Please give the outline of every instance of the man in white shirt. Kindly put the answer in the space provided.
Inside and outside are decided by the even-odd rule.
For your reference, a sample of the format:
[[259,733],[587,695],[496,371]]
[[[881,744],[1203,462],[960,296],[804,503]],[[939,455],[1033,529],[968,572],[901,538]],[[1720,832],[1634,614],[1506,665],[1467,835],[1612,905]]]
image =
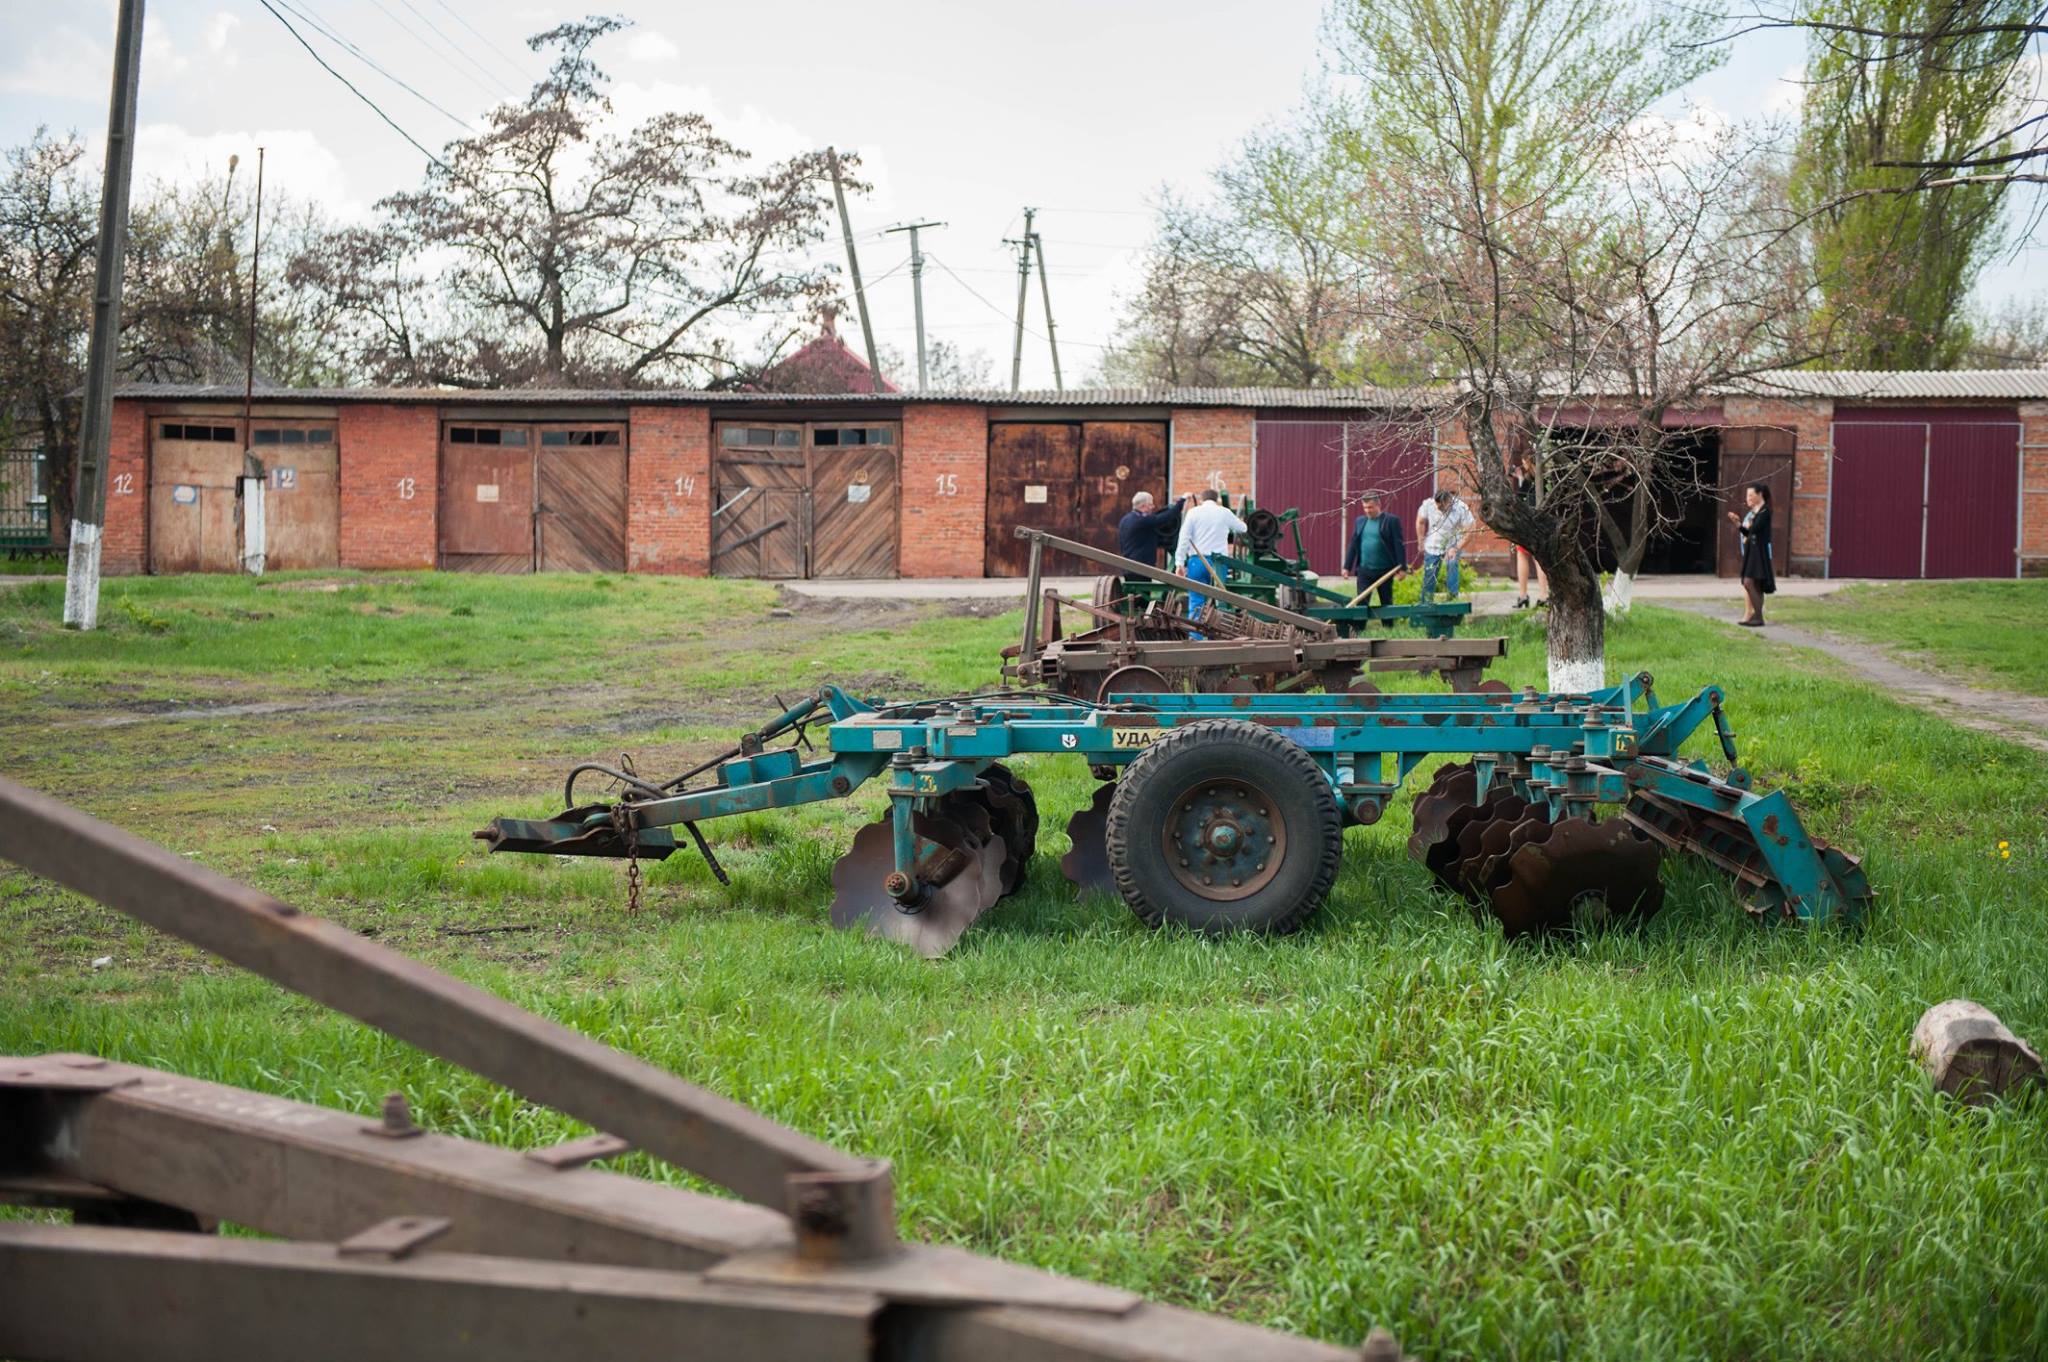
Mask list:
[[1448,488],[1436,492],[1432,499],[1423,503],[1418,513],[1417,532],[1423,555],[1423,579],[1420,599],[1425,603],[1434,600],[1441,571],[1448,560],[1448,592],[1453,599],[1458,595],[1462,544],[1477,524],[1470,509]]
[[[1223,552],[1227,548],[1231,534],[1248,534],[1248,525],[1220,502],[1218,492],[1212,488],[1203,491],[1198,502],[1183,515],[1174,558],[1176,570],[1197,581],[1219,581],[1207,562],[1206,555]],[[1201,620],[1207,597],[1190,592],[1187,612],[1191,619]]]

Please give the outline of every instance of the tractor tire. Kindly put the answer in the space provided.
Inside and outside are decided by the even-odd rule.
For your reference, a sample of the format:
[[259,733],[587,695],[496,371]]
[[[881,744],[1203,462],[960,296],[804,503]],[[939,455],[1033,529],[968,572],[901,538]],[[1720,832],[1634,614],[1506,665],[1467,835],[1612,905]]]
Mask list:
[[1280,935],[1298,929],[1325,900],[1335,879],[1342,847],[1342,814],[1325,774],[1305,751],[1269,728],[1235,720],[1212,720],[1174,728],[1129,764],[1109,803],[1105,843],[1116,889],[1139,919],[1154,929],[1170,922],[1211,936],[1246,931]]

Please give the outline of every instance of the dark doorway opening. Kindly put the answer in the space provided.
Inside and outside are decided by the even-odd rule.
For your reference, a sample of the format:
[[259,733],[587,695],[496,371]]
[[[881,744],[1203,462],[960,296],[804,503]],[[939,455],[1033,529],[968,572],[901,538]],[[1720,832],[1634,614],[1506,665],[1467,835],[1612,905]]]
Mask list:
[[[1721,516],[1721,438],[1716,428],[1673,431],[1669,477],[1649,493],[1659,500],[1653,523],[1662,524],[1652,535],[1639,574],[1712,574],[1717,570]],[[1590,513],[1581,531],[1600,572],[1614,572],[1619,566],[1617,550]],[[1604,501],[1608,512],[1626,533],[1640,489],[1624,486],[1618,483]],[[1594,442],[1606,435],[1619,440],[1621,433],[1589,428],[1559,430],[1558,441],[1570,445]]]

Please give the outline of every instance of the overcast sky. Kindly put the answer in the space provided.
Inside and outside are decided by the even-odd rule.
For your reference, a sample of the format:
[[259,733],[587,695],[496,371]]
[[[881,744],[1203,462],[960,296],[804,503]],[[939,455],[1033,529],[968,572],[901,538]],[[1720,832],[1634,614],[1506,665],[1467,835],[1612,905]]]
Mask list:
[[[1022,205],[1038,206],[1067,381],[1086,378],[1114,328],[1119,292],[1130,290],[1160,185],[1196,186],[1237,139],[1296,105],[1315,62],[1323,0],[1042,0],[1030,6],[931,0],[777,0],[773,3],[622,3],[606,7],[638,23],[600,48],[621,111],[700,110],[736,144],[767,158],[830,144],[859,150],[876,190],[851,209],[879,337],[909,355],[913,334],[906,238],[879,230],[915,218],[948,223],[926,234],[928,335],[990,354],[997,381],[1007,383],[1016,258],[1001,242],[1020,228]],[[267,182],[320,201],[337,217],[361,216],[381,195],[417,183],[424,159],[315,62],[256,0],[150,0],[142,78],[138,177],[175,177],[268,147]],[[542,66],[523,38],[587,9],[479,0],[273,0],[334,64],[420,142],[437,148],[494,101],[525,93]],[[19,144],[40,124],[104,139],[114,0],[0,0],[0,140]],[[1800,40],[1781,33],[1744,39],[1726,66],[1686,93],[1693,112],[1745,120],[1796,109]],[[2038,248],[2000,258],[1979,290],[1988,298],[2048,288]],[[1032,285],[1024,384],[1051,386],[1037,282]],[[361,49],[416,96],[317,33],[322,26]],[[836,235],[820,254],[841,259]]]

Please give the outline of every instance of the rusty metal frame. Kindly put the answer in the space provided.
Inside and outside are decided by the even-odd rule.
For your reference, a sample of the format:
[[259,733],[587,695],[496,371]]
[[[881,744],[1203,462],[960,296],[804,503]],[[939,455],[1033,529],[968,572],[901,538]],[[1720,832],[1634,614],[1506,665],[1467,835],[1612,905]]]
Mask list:
[[[888,1163],[859,1159],[0,777],[0,855],[597,1127],[599,1135],[529,1154],[418,1130],[398,1097],[379,1120],[83,1055],[0,1059],[0,1200],[72,1210],[78,1224],[0,1223],[0,1357],[216,1359],[223,1349],[310,1358],[439,1357],[458,1351],[499,1358],[707,1356],[929,1359],[1260,1359],[1266,1362],[1335,1362],[1361,1353],[1145,1302],[1128,1292],[980,1257],[953,1247],[898,1243]],[[631,1145],[741,1193],[739,1202],[587,1167]],[[218,1220],[279,1237],[272,1241],[194,1235]],[[1398,1357],[1381,1335],[1364,1355]]]

